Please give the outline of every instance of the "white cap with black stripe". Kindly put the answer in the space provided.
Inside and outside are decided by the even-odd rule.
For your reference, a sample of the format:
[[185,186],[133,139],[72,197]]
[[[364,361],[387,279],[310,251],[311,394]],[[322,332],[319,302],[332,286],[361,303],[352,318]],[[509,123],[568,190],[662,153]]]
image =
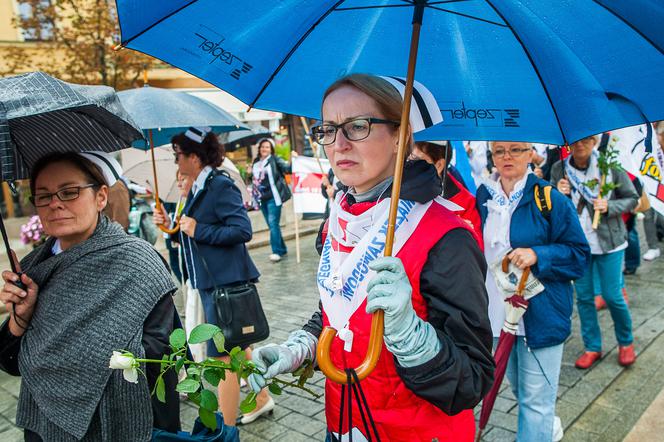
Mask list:
[[[431,92],[420,82],[414,80],[409,119],[413,133],[417,133],[443,121],[443,117],[435,98]],[[401,77],[380,76],[395,87],[403,99],[405,92],[406,79]],[[436,144],[445,145],[445,142],[427,141]]]
[[120,178],[123,172],[122,168],[118,161],[110,154],[102,151],[88,151],[86,152],[79,152],[78,154],[95,164],[99,168],[102,173],[107,185],[110,187],[114,185]]

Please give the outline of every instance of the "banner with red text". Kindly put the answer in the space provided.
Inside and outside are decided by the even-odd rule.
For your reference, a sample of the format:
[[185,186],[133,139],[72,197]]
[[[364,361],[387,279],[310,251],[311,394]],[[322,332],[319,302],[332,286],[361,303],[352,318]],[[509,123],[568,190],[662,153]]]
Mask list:
[[[295,213],[324,213],[326,208],[327,198],[322,194],[321,187],[323,179],[323,174],[327,175],[330,167],[329,161],[325,159],[320,159],[320,167],[317,159],[303,156],[292,157],[293,204]],[[321,174],[321,165],[323,170]]]

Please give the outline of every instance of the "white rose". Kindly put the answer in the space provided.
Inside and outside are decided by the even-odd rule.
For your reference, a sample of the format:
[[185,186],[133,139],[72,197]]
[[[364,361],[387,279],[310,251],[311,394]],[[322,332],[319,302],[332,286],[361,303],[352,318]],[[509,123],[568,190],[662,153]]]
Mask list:
[[114,369],[122,369],[124,379],[132,383],[138,383],[138,377],[137,364],[133,355],[129,354],[124,354],[120,352],[113,351],[109,364],[109,368]]

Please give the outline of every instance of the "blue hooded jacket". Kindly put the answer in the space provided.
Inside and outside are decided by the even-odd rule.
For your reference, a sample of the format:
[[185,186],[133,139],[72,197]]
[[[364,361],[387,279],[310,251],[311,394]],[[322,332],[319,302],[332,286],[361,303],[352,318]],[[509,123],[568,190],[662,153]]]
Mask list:
[[[550,183],[530,174],[526,181],[523,196],[512,215],[510,227],[510,243],[512,248],[532,248],[537,256],[537,263],[531,267],[531,271],[545,287],[544,291],[531,299],[524,317],[525,332],[528,345],[533,349],[557,345],[564,342],[571,332],[571,319],[573,308],[573,291],[571,281],[579,278],[585,273],[590,255],[590,249],[571,201],[554,188],[551,191],[551,209],[548,221],[536,205],[534,190],[537,183],[543,195],[545,185],[550,187]],[[476,193],[477,205],[483,227],[487,217],[488,211],[485,202],[492,197],[483,184]]]

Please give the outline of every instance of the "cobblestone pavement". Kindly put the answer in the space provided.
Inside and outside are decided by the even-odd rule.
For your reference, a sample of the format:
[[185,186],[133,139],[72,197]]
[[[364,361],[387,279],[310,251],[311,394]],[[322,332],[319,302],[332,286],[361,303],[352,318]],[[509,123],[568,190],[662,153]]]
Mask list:
[[[643,412],[664,386],[664,378],[661,374],[664,367],[664,282],[661,277],[664,266],[664,258],[651,263],[643,263],[636,277],[627,277],[627,285],[633,317],[635,340],[639,358],[632,368],[624,369],[617,364],[617,351],[609,314],[605,311],[600,313],[606,357],[589,371],[577,370],[572,364],[582,350],[577,316],[573,321],[573,333],[565,347],[560,383],[558,414],[565,426],[565,441],[621,441]],[[294,242],[288,242],[290,257],[275,265],[268,261],[269,248],[253,249],[251,253],[262,274],[259,291],[271,328],[271,336],[267,342],[282,342],[289,332],[301,326],[317,307],[318,297],[314,284],[317,256],[313,247],[314,235],[302,238],[302,263],[296,264]],[[274,398],[277,405],[272,414],[240,429],[242,441],[293,441],[324,440],[325,422],[323,398],[313,399],[305,393],[286,392]],[[504,384],[489,425],[484,434],[483,441],[514,441],[518,407],[509,389]],[[0,442],[22,441],[22,432],[14,426],[16,399],[19,389],[19,380],[0,373]],[[182,407],[182,421],[185,429],[190,429],[197,411],[186,401]],[[322,395],[324,380],[318,373],[313,380],[312,389]]]

